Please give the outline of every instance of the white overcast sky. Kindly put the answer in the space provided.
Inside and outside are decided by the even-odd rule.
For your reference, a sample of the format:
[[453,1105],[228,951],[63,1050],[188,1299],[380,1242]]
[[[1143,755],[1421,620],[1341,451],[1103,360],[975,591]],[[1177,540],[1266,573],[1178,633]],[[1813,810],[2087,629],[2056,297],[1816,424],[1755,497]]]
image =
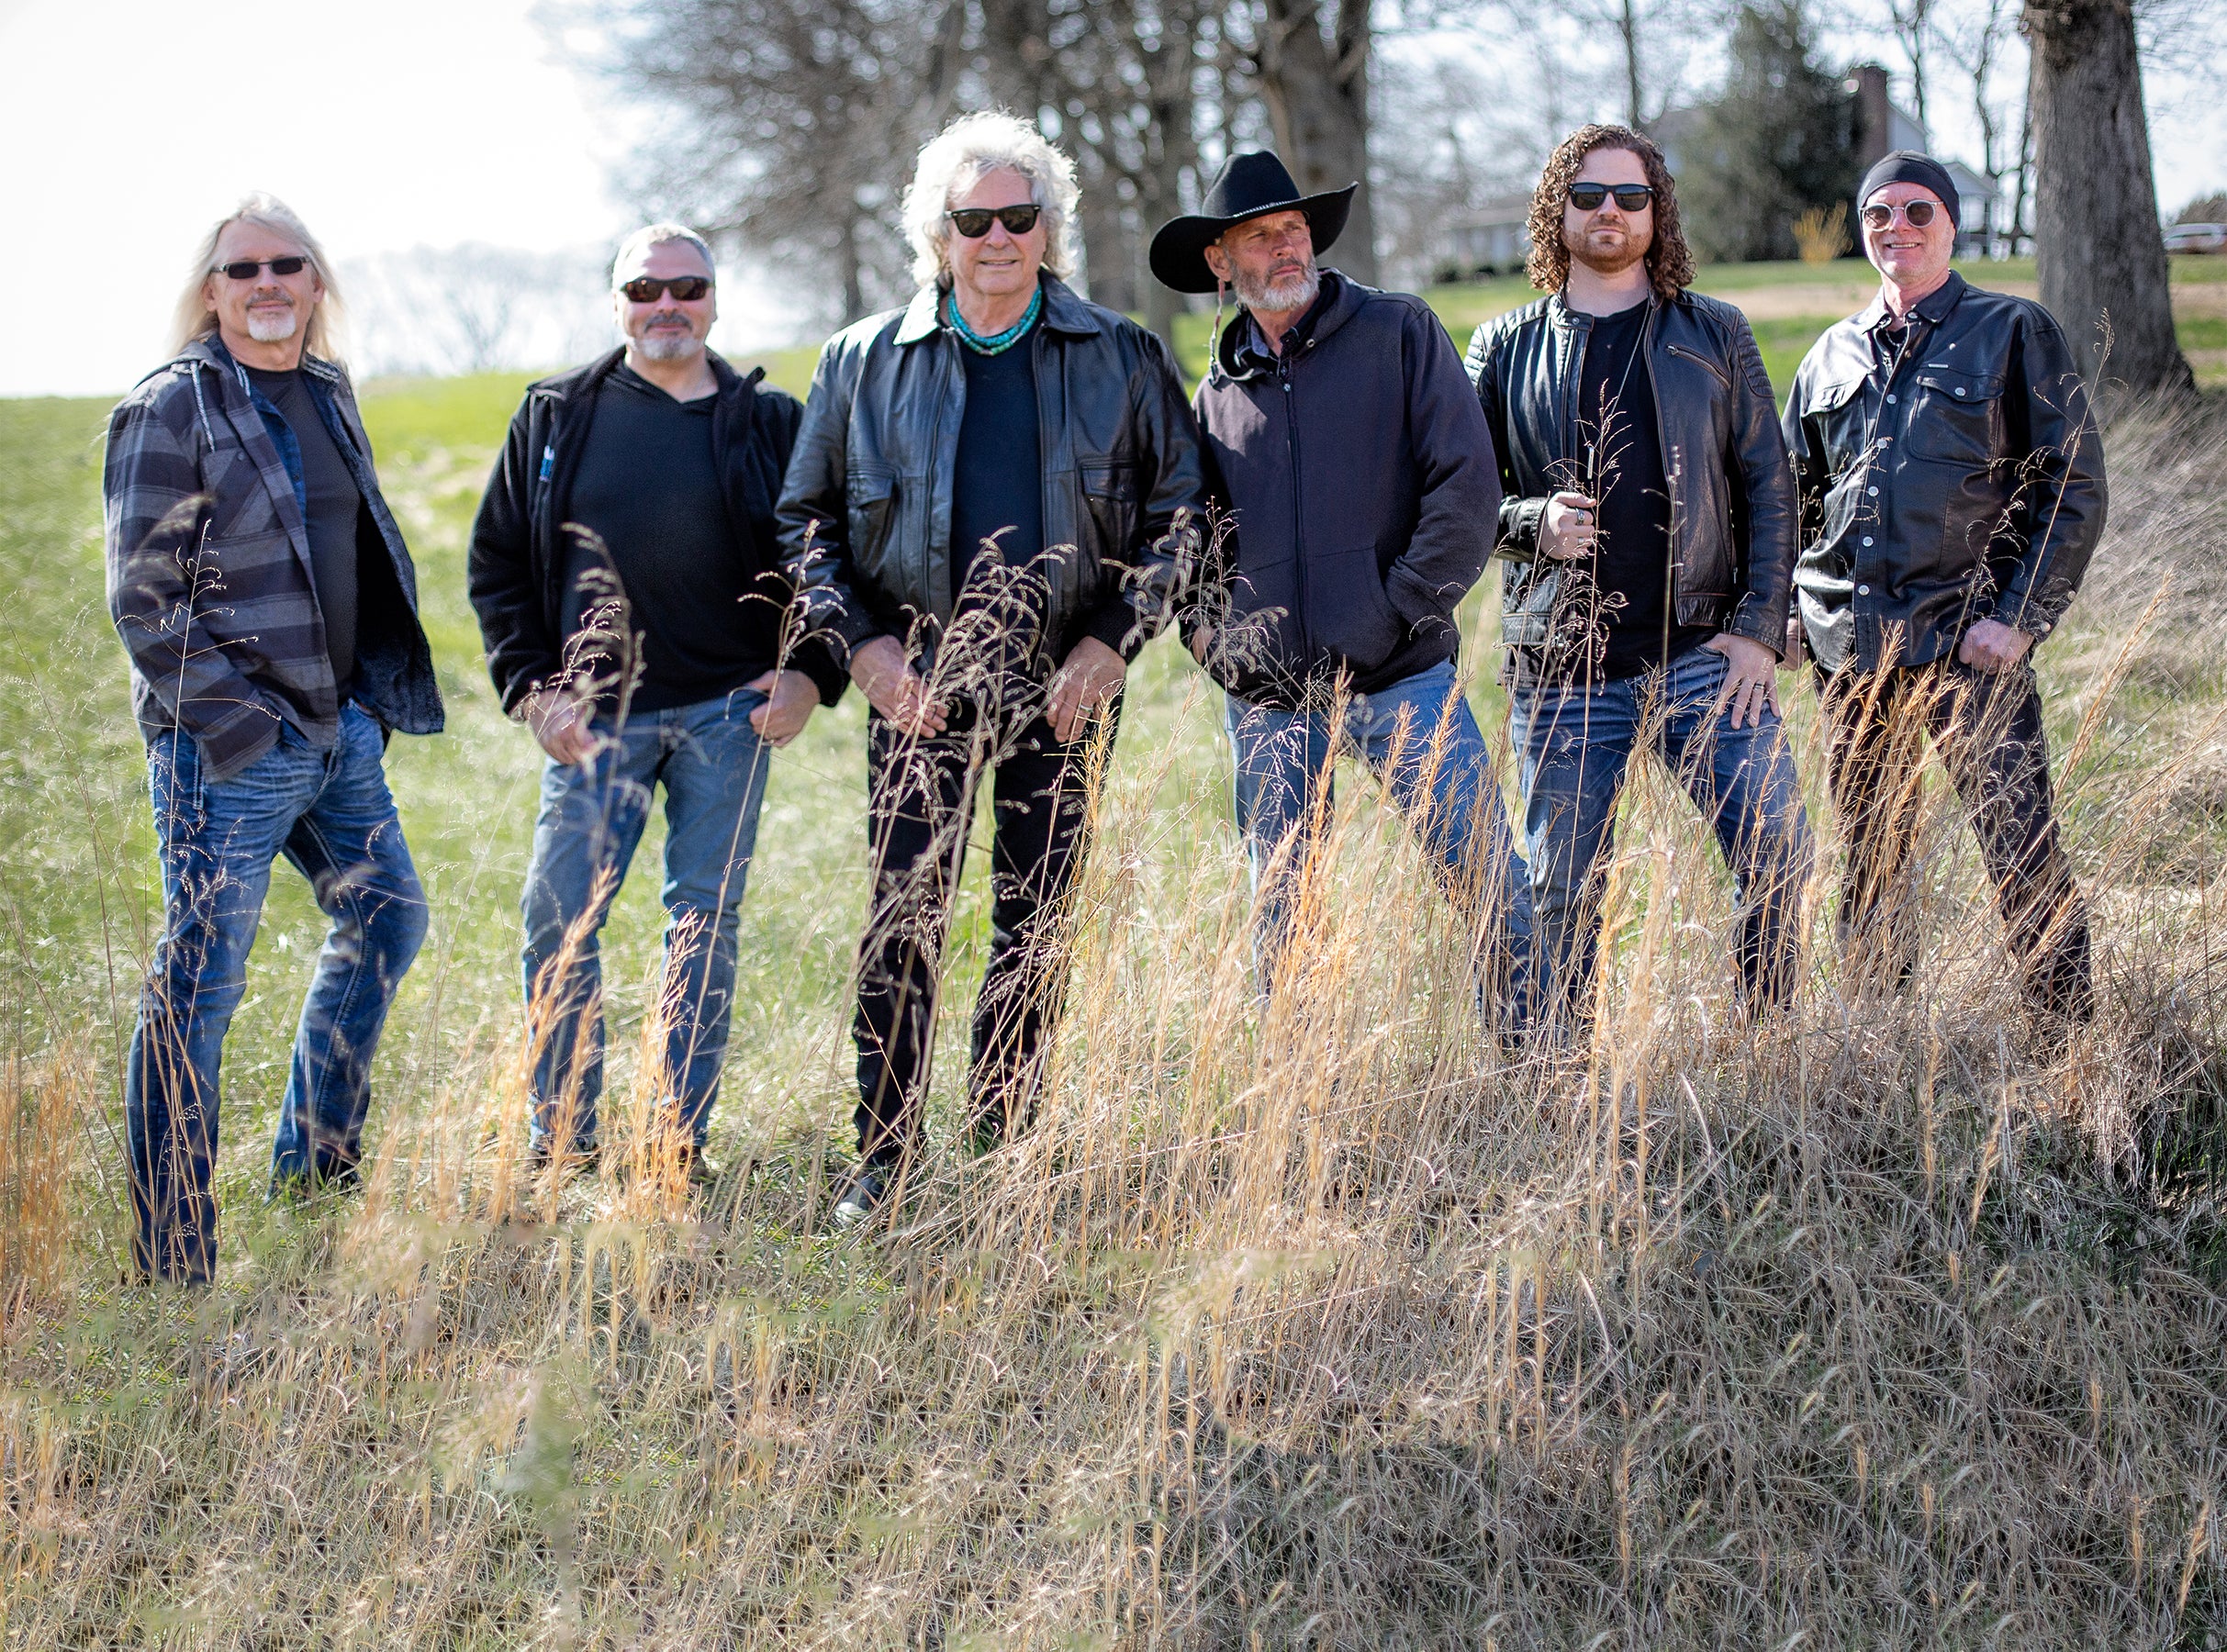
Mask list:
[[[0,0],[0,224],[6,227],[0,265],[0,395],[119,392],[163,357],[165,318],[184,275],[179,264],[207,224],[247,190],[269,189],[301,211],[336,259],[472,240],[544,250],[608,240],[633,218],[610,181],[624,136],[531,18],[532,0],[302,0],[274,6],[173,0]],[[2154,85],[2158,194],[2169,207],[2227,181],[2227,100],[2215,82]],[[766,336],[748,312],[758,299],[730,283],[722,332],[730,339]]]

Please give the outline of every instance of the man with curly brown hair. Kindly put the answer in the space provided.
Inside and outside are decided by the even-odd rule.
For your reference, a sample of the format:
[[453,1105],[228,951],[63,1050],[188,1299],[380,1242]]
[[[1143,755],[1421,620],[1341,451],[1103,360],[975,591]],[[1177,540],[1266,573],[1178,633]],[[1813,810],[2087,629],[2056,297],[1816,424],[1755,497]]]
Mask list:
[[1493,430],[1503,481],[1496,552],[1506,560],[1502,623],[1522,783],[1540,990],[1549,1017],[1572,1029],[1590,1021],[1603,876],[1619,795],[1634,753],[1644,743],[1672,769],[1715,830],[1739,891],[1740,981],[1751,1013],[1783,1007],[1796,986],[1796,914],[1811,843],[1779,716],[1775,682],[1796,541],[1793,484],[1769,382],[1749,325],[1737,308],[1685,290],[1694,270],[1679,225],[1673,183],[1655,145],[1626,127],[1592,124],[1570,135],[1550,157],[1533,199],[1529,275],[1549,296],[1479,328],[1467,366]]

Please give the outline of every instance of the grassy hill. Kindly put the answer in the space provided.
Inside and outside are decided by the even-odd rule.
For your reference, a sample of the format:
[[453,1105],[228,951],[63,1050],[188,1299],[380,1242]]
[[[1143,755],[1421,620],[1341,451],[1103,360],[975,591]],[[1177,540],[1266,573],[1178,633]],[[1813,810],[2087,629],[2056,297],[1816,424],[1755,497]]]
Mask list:
[[[695,1201],[650,1175],[551,1189],[526,1176],[515,947],[537,764],[487,690],[462,584],[463,541],[517,377],[382,387],[364,412],[416,554],[452,732],[393,743],[390,769],[435,926],[378,1055],[369,1186],[361,1199],[273,1208],[261,1200],[288,1041],[321,923],[298,877],[278,870],[225,1062],[223,1277],[206,1296],[127,1289],[117,1072],[158,902],[142,765],[100,588],[98,404],[0,402],[0,1645],[36,1647],[2220,1646],[2227,1635],[2227,1256],[2216,1211],[2226,1075],[2227,478],[2220,415],[2113,430],[2114,529],[2078,608],[2042,658],[2071,845],[2097,908],[2106,1007],[2095,1032],[2055,1048],[2023,1026],[1968,838],[1943,787],[1930,787],[1919,865],[1930,950],[1918,990],[1887,1001],[1847,998],[1830,958],[1831,863],[1819,868],[1809,976],[1786,1025],[1744,1028],[1731,999],[1729,898],[1706,833],[1662,775],[1634,786],[1611,882],[1609,1008],[1586,1061],[1512,1063],[1478,1035],[1444,910],[1368,786],[1349,772],[1307,912],[1307,977],[1265,1011],[1246,986],[1245,891],[1214,699],[1165,642],[1147,650],[1103,787],[1066,1025],[1039,1129],[1013,1150],[968,1163],[950,1140],[988,907],[978,854],[957,921],[927,1165],[897,1231],[843,1239],[825,1222],[848,1131],[847,971],[863,904],[861,707],[853,695],[776,760],[742,927],[740,1006],[713,1140],[728,1177]],[[652,1100],[637,1051],[655,1037],[655,827],[608,933],[613,1137],[638,1153]],[[1815,816],[1825,821],[1809,690],[1796,684],[1794,721]],[[1521,295],[1503,285],[1433,295],[1456,329]]]

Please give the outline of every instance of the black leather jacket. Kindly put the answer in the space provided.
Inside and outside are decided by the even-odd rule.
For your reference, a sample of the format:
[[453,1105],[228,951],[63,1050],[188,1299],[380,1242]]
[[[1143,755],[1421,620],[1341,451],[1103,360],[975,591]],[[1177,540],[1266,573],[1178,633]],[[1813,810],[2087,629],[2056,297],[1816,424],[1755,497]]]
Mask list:
[[1825,670],[1922,664],[1953,653],[1969,625],[1988,617],[2042,639],[2069,607],[2104,524],[2107,503],[2100,440],[2073,355],[2056,321],[2036,302],[1974,288],[1953,272],[1945,285],[1913,307],[1912,332],[1897,352],[1879,330],[1887,314],[1882,298],[1820,336],[1799,366],[1784,419],[1801,491],[1804,549],[1796,575],[1810,650]]
[[[803,592],[810,626],[850,648],[888,633],[928,659],[953,613],[952,488],[966,385],[961,343],[938,318],[939,291],[924,288],[907,307],[859,322],[831,340],[821,354],[777,514],[783,554]],[[1195,563],[1206,501],[1197,430],[1171,356],[1161,340],[1117,313],[1089,303],[1046,274],[1042,318],[1024,347],[1035,352],[1048,606],[1043,641],[1056,659],[1087,632],[1131,655],[1162,626]]]
[[[1673,606],[1678,626],[1713,626],[1783,652],[1796,531],[1794,485],[1770,383],[1746,318],[1735,307],[1702,295],[1682,291],[1674,300],[1653,300],[1644,334],[1663,459],[1672,494]],[[1568,308],[1559,293],[1487,322],[1472,337],[1466,365],[1485,409],[1500,460],[1503,493],[1496,553],[1510,563],[1504,575],[1502,636],[1508,646],[1545,646],[1561,581],[1559,565],[1538,556],[1539,524],[1550,495],[1574,487],[1584,469],[1577,406],[1592,317]]]

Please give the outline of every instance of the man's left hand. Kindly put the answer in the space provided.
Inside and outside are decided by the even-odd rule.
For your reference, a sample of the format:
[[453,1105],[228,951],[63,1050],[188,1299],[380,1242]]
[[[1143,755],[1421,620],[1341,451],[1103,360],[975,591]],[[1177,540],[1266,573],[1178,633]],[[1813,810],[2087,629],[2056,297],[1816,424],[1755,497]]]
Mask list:
[[1958,659],[1964,665],[1992,675],[2009,670],[2020,663],[2032,644],[2031,634],[1987,618],[1976,621],[1965,633],[1958,648]]
[[799,670],[767,671],[746,686],[767,696],[766,701],[748,715],[752,726],[759,736],[777,748],[786,746],[803,730],[820,698],[811,678]]
[[1716,709],[1730,709],[1735,731],[1751,722],[1760,726],[1765,709],[1775,714],[1780,710],[1776,685],[1777,654],[1766,645],[1729,632],[1721,632],[1702,645],[1727,657],[1728,668]]
[[1080,735],[1091,716],[1118,694],[1125,679],[1126,664],[1120,653],[1091,636],[1079,640],[1051,680],[1047,717],[1056,738],[1063,744],[1070,743]]

